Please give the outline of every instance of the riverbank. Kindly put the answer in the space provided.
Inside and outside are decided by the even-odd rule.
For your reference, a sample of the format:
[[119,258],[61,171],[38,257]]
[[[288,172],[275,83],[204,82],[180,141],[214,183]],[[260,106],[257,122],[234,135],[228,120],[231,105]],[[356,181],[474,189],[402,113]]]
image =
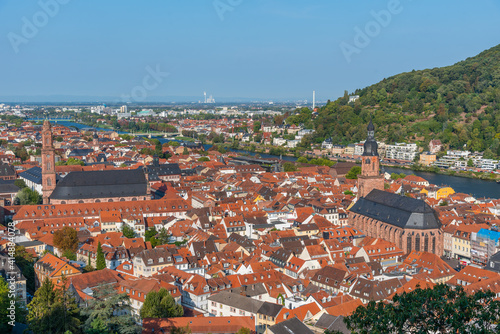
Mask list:
[[[240,142],[237,148],[233,148],[231,143],[216,143],[215,145],[222,145],[226,149],[239,153],[253,155],[258,154],[263,157],[275,158],[280,157],[284,160],[291,162],[296,162],[299,157],[303,156],[309,159],[314,159],[322,157],[306,152],[298,157],[286,148],[243,143]],[[397,168],[406,171],[411,171],[415,174],[420,173],[434,174],[452,177],[480,180],[493,183],[497,180],[500,180],[500,175],[488,173],[462,172],[452,171],[448,170],[422,167],[418,168],[414,166],[405,166],[383,163],[382,161],[382,166],[389,168]],[[109,131],[116,131],[109,127],[94,127],[90,125],[82,123],[64,121],[57,124],[72,126],[77,128],[92,127],[98,130]],[[360,162],[359,160],[336,157],[326,157],[330,160],[337,162],[341,161]],[[159,139],[162,143],[170,141],[160,137],[152,137]],[[131,134],[133,133],[122,131],[117,131],[119,134]],[[279,151],[280,154],[273,154],[273,148]],[[188,138],[182,137],[177,137],[176,141]],[[209,142],[203,146],[209,144],[214,145]]]

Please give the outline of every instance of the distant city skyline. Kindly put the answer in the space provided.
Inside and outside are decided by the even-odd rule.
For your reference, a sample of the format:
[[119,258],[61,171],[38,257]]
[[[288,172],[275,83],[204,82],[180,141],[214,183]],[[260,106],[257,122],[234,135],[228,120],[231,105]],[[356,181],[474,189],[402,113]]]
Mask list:
[[346,90],[351,92],[402,72],[451,65],[479,53],[500,43],[500,26],[497,21],[500,13],[500,2],[489,0],[478,3],[446,0],[439,2],[402,0],[345,2],[282,0],[231,1],[225,0],[190,2],[156,1],[140,2],[124,0],[100,2],[96,1],[44,0],[33,2],[2,0],[0,4],[0,76],[0,102],[161,102],[204,102],[204,91],[217,102],[312,100],[312,91],[316,92],[316,102],[336,99]]

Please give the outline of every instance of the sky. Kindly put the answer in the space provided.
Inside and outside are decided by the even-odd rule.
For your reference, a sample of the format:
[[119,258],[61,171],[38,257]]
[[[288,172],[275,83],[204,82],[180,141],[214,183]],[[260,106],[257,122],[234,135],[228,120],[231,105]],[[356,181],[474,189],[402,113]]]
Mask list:
[[349,93],[401,72],[449,65],[477,54],[500,43],[500,0],[473,1],[451,0],[364,0],[352,1],[330,0],[101,0],[0,0],[0,101],[41,101],[66,102],[71,100],[168,101],[186,102],[202,100],[204,90],[218,101],[254,100],[259,99],[273,101],[311,99],[314,89],[318,101],[338,98],[347,89]]

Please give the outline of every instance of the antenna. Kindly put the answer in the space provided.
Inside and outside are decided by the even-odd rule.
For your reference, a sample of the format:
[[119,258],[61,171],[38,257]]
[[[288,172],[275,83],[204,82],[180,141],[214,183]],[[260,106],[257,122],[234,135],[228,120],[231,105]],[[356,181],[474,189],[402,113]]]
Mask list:
[[204,92],[204,103],[207,103],[207,94],[208,93]]
[[315,107],[315,91],[313,91],[313,102],[312,111],[314,111]]

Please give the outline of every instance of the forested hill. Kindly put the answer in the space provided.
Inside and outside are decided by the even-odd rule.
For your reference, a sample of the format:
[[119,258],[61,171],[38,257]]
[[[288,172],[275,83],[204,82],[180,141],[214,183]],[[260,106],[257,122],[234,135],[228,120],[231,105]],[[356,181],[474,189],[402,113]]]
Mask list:
[[[319,142],[325,138],[332,137],[334,143],[350,143],[362,140],[366,137],[366,126],[371,116],[376,127],[377,140],[383,140],[388,143],[401,142],[416,142],[426,148],[430,140],[439,139],[453,149],[466,148],[472,151],[484,151],[486,156],[500,156],[500,44],[475,56],[450,66],[402,73],[355,92],[360,98],[354,103],[349,103],[347,94],[321,108],[318,115],[313,120],[313,126],[317,131],[312,141]],[[298,116],[292,116],[290,122],[297,122]]]

